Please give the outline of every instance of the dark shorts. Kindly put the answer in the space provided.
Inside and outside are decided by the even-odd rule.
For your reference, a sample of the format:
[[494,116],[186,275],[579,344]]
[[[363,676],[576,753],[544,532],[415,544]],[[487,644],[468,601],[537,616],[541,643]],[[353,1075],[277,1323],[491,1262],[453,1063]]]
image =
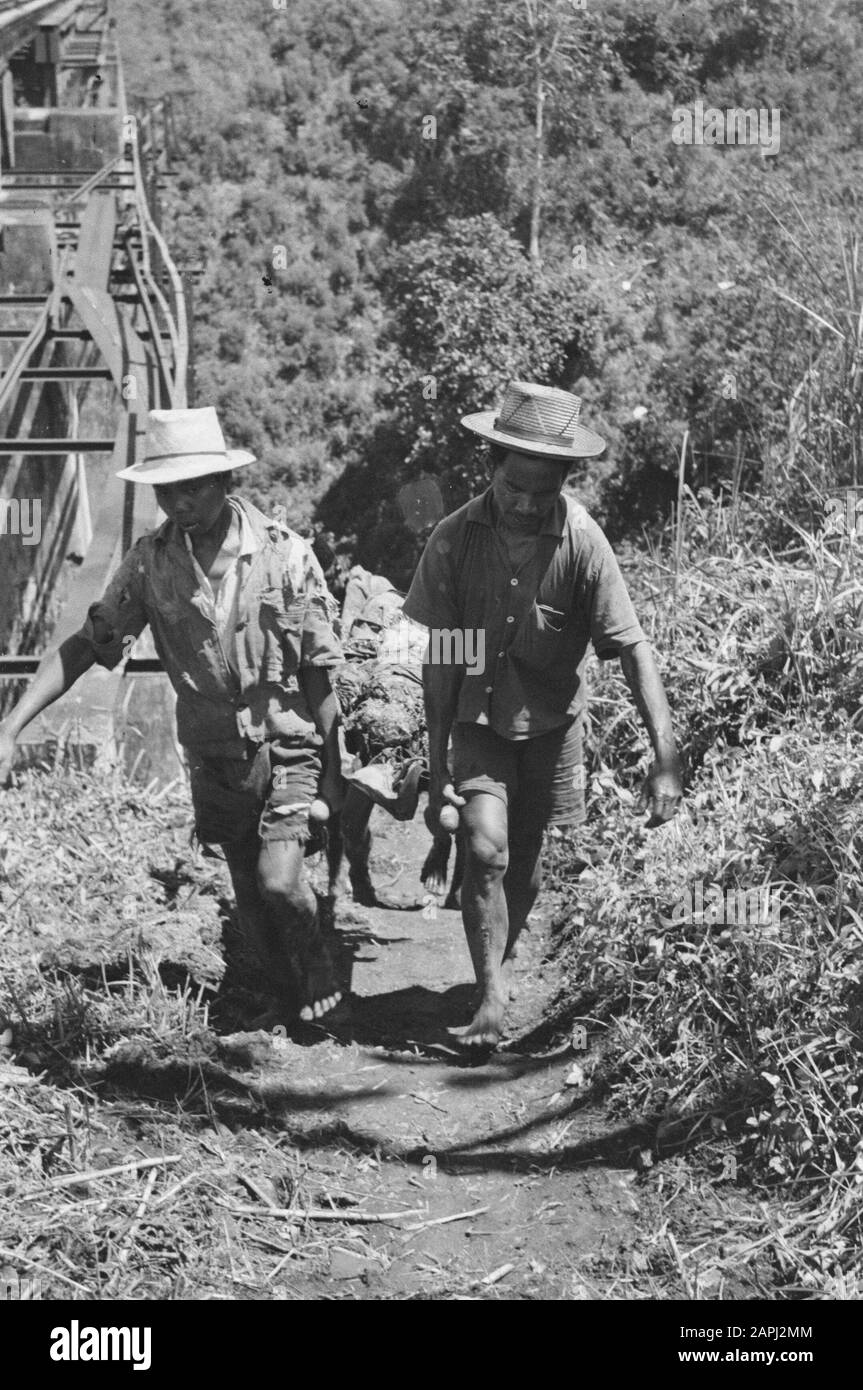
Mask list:
[[312,747],[291,745],[276,739],[266,741],[246,758],[202,757],[188,750],[196,835],[203,843],[236,844],[257,837],[262,841],[295,840],[308,845],[310,838],[308,807],[316,795],[322,768],[319,753]]
[[458,794],[465,796],[481,792],[496,796],[507,805],[511,829],[517,831],[518,826],[580,825],[585,819],[585,777],[583,755],[583,720],[581,716],[568,724],[531,738],[520,740],[505,739],[486,725],[458,722],[453,725],[452,734],[454,784]]

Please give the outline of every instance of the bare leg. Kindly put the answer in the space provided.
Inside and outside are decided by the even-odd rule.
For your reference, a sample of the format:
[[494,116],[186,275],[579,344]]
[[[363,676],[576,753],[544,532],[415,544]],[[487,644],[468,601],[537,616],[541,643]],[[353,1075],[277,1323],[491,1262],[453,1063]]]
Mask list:
[[339,1003],[341,994],[334,977],[332,963],[320,930],[316,900],[304,873],[304,847],[298,841],[273,840],[262,843],[257,861],[257,881],[261,898],[268,907],[275,932],[279,957],[286,956],[298,967],[301,998],[300,1018],[307,1022],[321,1018]]
[[246,940],[259,958],[261,965],[271,973],[275,986],[287,989],[293,983],[288,952],[283,943],[269,906],[262,898],[258,882],[257,865],[260,848],[260,839],[255,835],[250,840],[236,844],[222,845],[230,872],[236,900],[240,928]]
[[332,814],[327,825],[326,852],[328,871],[328,895],[333,904],[344,892],[344,878],[345,850],[341,810]]
[[349,875],[354,901],[363,906],[402,909],[407,904],[378,895],[370,876],[370,856],[372,844],[372,836],[369,823],[375,803],[355,787],[349,787],[341,813],[341,831],[349,868]]
[[541,869],[542,829],[520,832],[516,840],[509,845],[509,863],[504,882],[504,886],[509,918],[507,942],[504,959],[515,957],[519,937],[533,908],[541,886]]
[[508,862],[507,808],[500,798],[483,793],[470,797],[462,813],[466,842],[465,872],[462,890],[462,912],[466,935],[480,994],[478,1009],[461,1040],[465,1045],[478,1048],[496,1046],[499,1041],[505,1010],[505,997],[501,966],[508,938],[508,914],[504,883]]
[[[377,902],[369,871],[369,861],[371,849],[371,833],[369,825],[374,802],[355,787],[349,787],[340,815],[343,841],[349,867],[349,876],[354,900],[362,905],[375,906]],[[343,890],[344,876],[343,870],[340,882]]]

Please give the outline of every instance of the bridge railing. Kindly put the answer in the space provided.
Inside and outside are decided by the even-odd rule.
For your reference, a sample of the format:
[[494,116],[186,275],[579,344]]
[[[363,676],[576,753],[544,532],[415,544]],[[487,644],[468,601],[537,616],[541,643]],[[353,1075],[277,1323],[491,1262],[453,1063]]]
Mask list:
[[[171,341],[173,361],[170,365],[166,362],[161,337],[158,333],[154,334],[155,349],[170,381],[171,405],[178,408],[186,406],[186,380],[189,350],[188,325],[182,279],[173,261],[167,244],[152,214],[149,203],[143,172],[138,135],[139,123],[126,117],[126,122],[131,134],[131,149],[137,210],[141,224],[142,238],[141,275],[148,294],[141,297],[158,305]],[[172,312],[160,287],[152,262],[150,251],[151,243],[156,247],[160,261],[168,277],[175,307]]]

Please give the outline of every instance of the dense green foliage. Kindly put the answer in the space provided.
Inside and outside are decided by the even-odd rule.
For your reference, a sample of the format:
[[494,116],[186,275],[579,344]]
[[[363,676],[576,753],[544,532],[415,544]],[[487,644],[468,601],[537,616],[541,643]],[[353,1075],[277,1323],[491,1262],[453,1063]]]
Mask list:
[[[385,0],[291,0],[290,5],[161,0],[147,8],[120,5],[129,91],[177,95],[182,154],[168,221],[178,258],[206,266],[196,304],[199,400],[216,402],[234,442],[254,448],[261,461],[251,479],[260,497],[287,500],[299,525],[318,518],[358,543],[358,557],[405,580],[417,548],[395,502],[396,483],[423,472],[440,476],[447,507],[469,494],[479,463],[457,425],[462,412],[492,406],[506,380],[517,373],[572,388],[584,397],[584,418],[610,440],[606,456],[574,481],[615,534],[668,515],[684,428],[691,430],[686,482],[779,492],[804,517],[813,470],[820,484],[855,477],[858,453],[856,248],[853,243],[863,69],[860,16],[849,0],[757,0],[752,5],[615,0],[578,7],[567,0]],[[762,106],[781,113],[780,148],[677,144],[671,138],[674,108],[698,100],[715,107]],[[537,64],[543,81],[542,187],[536,195]],[[797,404],[798,426],[789,445],[788,412]]]

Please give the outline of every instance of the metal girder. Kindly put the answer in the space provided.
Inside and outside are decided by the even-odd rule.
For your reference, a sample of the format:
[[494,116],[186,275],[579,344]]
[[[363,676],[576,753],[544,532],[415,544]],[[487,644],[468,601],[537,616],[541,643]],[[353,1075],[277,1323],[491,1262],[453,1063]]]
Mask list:
[[101,380],[111,380],[111,371],[105,367],[86,367],[82,368],[66,367],[59,368],[43,367],[23,368],[19,377],[23,381],[35,381],[48,382],[52,381],[83,382]]
[[53,8],[44,16],[39,19],[39,28],[56,28],[61,27],[74,17],[80,7],[80,0],[56,0]]
[[74,169],[68,166],[60,168],[41,168],[32,170],[17,168],[3,171],[4,186],[8,178],[13,177],[38,176],[89,177],[100,172],[99,167]]
[[[68,195],[59,201],[65,204],[71,204],[86,196],[86,191],[82,192],[81,186],[72,181],[61,183],[42,180],[37,182],[6,184],[10,192],[55,192]],[[135,185],[131,182],[119,182],[114,178],[107,178],[99,181],[102,186],[119,191],[132,191]]]
[[[0,655],[0,678],[14,679],[34,674],[47,653],[22,656],[17,655]],[[130,658],[126,663],[124,669],[128,674],[161,673],[164,669],[160,659],[152,657]]]
[[[0,310],[21,308],[21,315],[0,315],[15,327],[0,328],[0,342],[10,342],[16,364],[17,394],[9,372],[0,376],[0,394],[7,384],[12,404],[0,450],[10,455],[0,467],[43,469],[44,464],[27,456],[87,455],[88,493],[94,506],[92,536],[82,564],[69,577],[69,590],[49,645],[54,648],[79,627],[134,538],[160,520],[151,488],[134,488],[115,474],[141,456],[147,412],[152,405],[186,405],[187,332],[182,283],[149,210],[136,139],[125,143],[123,156],[107,159],[122,144],[121,123],[127,111],[120,57],[100,6],[86,35],[67,32],[68,25],[88,23],[92,8],[75,0],[46,0],[15,7],[14,15],[26,17],[26,26],[19,26],[16,47],[42,33],[42,49],[61,71],[104,59],[111,86],[110,106],[99,107],[98,120],[116,127],[117,140],[102,140],[106,165],[76,169],[58,167],[57,141],[39,139],[42,122],[83,119],[77,107],[31,108],[21,127],[18,169],[5,171],[6,198],[0,211],[0,224],[35,226],[43,219],[52,239],[53,292],[46,296],[0,296]],[[90,751],[109,747],[122,726],[125,740],[136,728],[145,754],[158,774],[171,762],[174,747],[167,742],[174,700],[164,672],[153,682],[123,678],[163,670],[157,657],[150,655],[129,661],[112,673],[95,667],[66,696],[32,722],[25,743],[55,736]],[[64,438],[77,432],[74,383],[112,381],[116,388],[116,441]],[[116,262],[115,227],[123,209],[131,209],[138,228],[125,242],[130,271]],[[42,656],[0,658],[0,679],[17,679],[36,670]],[[150,267],[149,254],[154,243],[174,296],[173,306]],[[47,307],[48,325],[33,348],[34,322]],[[8,32],[0,5],[0,67]],[[19,438],[33,427],[58,438]],[[79,351],[51,350],[56,342],[81,345]],[[72,394],[67,424],[64,383],[69,383]],[[37,164],[41,152],[49,169],[25,168],[24,163]],[[56,382],[53,396],[41,396],[41,386]],[[67,92],[76,93],[77,74],[71,74]],[[33,399],[44,411],[34,425]],[[59,94],[46,84],[47,101]],[[153,652],[143,639],[138,651]],[[147,322],[142,332],[132,325]]]
[[59,644],[83,626],[89,606],[102,594],[115,562],[122,556],[122,524],[126,489],[131,485],[116,476],[117,471],[134,463],[136,457],[138,416],[124,412],[120,415],[117,439],[112,442],[113,456],[111,470],[101,495],[98,515],[94,516],[93,539],[82,564],[73,577],[60,619],[52,637],[52,643]]
[[84,439],[55,439],[30,437],[19,439],[0,439],[0,456],[12,454],[31,455],[67,455],[77,453],[87,453],[91,452],[108,453],[113,451],[115,444],[113,439],[88,440]]
[[[91,334],[85,329],[48,329],[45,336],[51,339],[68,341],[73,340],[79,341],[91,339]],[[28,328],[0,328],[0,340],[7,340],[11,341],[29,338],[32,330]]]
[[8,11],[0,11],[0,57],[8,59],[23,45],[35,36],[39,19],[54,7],[56,0],[30,0],[30,3],[22,4]]
[[88,198],[82,218],[74,264],[75,287],[87,285],[100,290],[107,290],[111,267],[117,219],[116,199],[111,192],[100,187],[94,190]]
[[4,408],[16,387],[22,371],[26,366],[34,350],[44,340],[48,330],[49,320],[50,299],[46,299],[41,306],[38,317],[28,330],[24,330],[23,339],[4,375],[0,388],[0,411]]

